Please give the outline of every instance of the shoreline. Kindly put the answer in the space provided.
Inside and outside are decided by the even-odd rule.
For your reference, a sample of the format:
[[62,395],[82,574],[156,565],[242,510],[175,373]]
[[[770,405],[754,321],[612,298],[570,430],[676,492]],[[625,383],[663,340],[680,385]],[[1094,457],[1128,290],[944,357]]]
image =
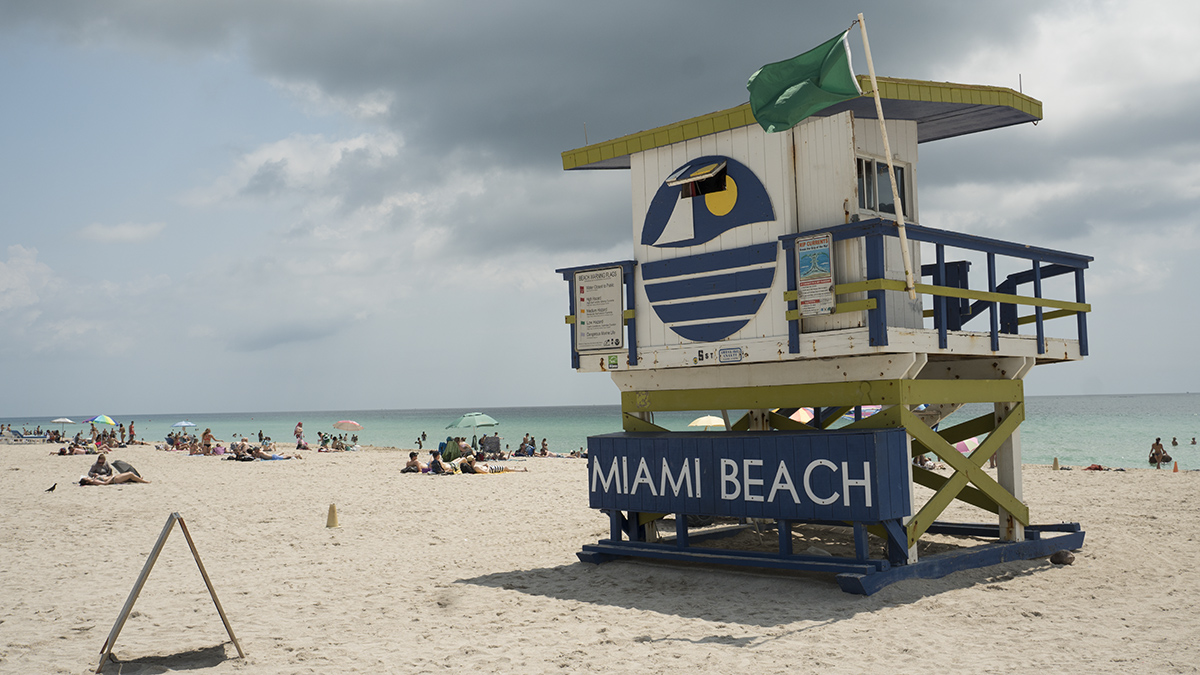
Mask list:
[[[86,487],[71,484],[94,458],[50,456],[51,445],[5,444],[0,494],[0,541],[6,563],[0,574],[9,601],[0,609],[0,669],[16,672],[89,672],[169,513],[182,513],[247,659],[238,660],[182,537],[172,534],[114,648],[123,673],[187,669],[197,673],[359,672],[557,672],[595,669],[607,672],[728,671],[795,672],[798,657],[810,672],[927,672],[930,667],[988,670],[1085,668],[1097,672],[1164,672],[1200,662],[1194,606],[1200,598],[1200,573],[1189,563],[1200,555],[1200,525],[1193,515],[1200,475],[1132,468],[1123,472],[1052,471],[1044,465],[1025,465],[1024,495],[1036,522],[1080,521],[1088,536],[1073,566],[1055,567],[1042,558],[959,572],[941,579],[903,581],[868,597],[846,595],[826,574],[780,574],[620,561],[597,566],[576,561],[580,546],[608,535],[607,517],[587,507],[586,462],[525,457],[526,473],[440,478],[400,473],[408,448],[377,447],[358,452],[306,453],[303,460],[242,463],[136,447],[109,454],[132,463],[152,483]],[[981,511],[958,503],[947,510],[948,519],[979,523]],[[336,504],[341,528],[325,528],[329,504]]]

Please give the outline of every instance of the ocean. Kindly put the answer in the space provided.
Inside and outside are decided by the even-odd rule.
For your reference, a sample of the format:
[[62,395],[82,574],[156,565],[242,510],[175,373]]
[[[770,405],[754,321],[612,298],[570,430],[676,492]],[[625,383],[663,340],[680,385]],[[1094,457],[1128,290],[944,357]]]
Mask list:
[[[1150,446],[1158,436],[1182,469],[1200,468],[1200,446],[1191,446],[1192,439],[1200,436],[1200,394],[1062,396],[1028,397],[1026,420],[1021,427],[1023,462],[1030,464],[1049,464],[1057,457],[1062,465],[1083,466],[1095,463],[1113,467],[1145,467]],[[428,439],[424,447],[453,435],[471,436],[471,430],[445,429],[468,409],[417,409],[413,410],[379,410],[133,415],[109,414],[118,423],[134,422],[140,439],[160,442],[176,423],[185,420],[195,423],[194,434],[210,427],[218,439],[230,440],[239,435],[256,438],[259,431],[279,442],[290,444],[295,423],[303,420],[308,441],[315,444],[316,432],[341,433],[331,428],[334,422],[347,419],[356,421],[365,427],[357,433],[361,444],[415,449],[417,437],[424,431]],[[515,407],[482,409],[501,423],[497,428],[481,428],[478,434],[499,432],[505,444],[514,450],[525,434],[547,439],[552,452],[565,453],[585,447],[587,436],[621,431],[620,405],[593,406]],[[685,431],[689,422],[709,411],[681,413],[656,413],[655,423],[672,430]],[[0,418],[0,424],[11,424],[15,429],[56,428],[47,418]],[[967,420],[990,410],[991,405],[969,404],[950,417],[944,425]],[[67,416],[76,421],[92,417],[95,413]],[[71,434],[87,425],[66,425]],[[743,411],[729,411],[735,420]],[[1178,438],[1179,447],[1172,447],[1172,437]]]

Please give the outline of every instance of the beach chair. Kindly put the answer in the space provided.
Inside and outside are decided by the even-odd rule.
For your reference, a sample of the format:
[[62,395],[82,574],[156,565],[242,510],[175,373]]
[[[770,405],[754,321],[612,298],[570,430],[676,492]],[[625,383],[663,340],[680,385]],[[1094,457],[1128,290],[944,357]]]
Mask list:
[[8,431],[17,442],[42,442],[46,440],[46,436],[41,436],[25,435],[20,432],[13,430]]

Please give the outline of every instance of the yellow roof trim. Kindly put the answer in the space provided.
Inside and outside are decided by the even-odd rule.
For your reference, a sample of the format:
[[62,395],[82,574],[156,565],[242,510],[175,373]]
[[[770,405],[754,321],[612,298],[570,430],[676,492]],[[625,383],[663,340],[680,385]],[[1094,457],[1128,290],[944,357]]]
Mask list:
[[[1042,119],[1042,103],[1036,99],[1004,87],[971,85],[892,78],[877,78],[881,97],[885,105],[885,114],[893,118],[917,120],[922,142]],[[564,170],[587,168],[628,168],[628,155],[756,123],[748,102],[735,107],[563,152],[562,159]],[[865,96],[828,108],[823,115],[850,109],[859,117],[875,117],[868,76],[859,75],[858,79]]]

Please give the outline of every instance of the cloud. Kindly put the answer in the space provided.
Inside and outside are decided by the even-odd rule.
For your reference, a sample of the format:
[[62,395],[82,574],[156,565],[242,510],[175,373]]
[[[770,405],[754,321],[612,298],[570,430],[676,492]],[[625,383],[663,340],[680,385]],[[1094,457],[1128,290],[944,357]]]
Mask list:
[[114,225],[106,225],[99,223],[92,223],[80,229],[79,234],[83,239],[103,243],[136,243],[148,241],[159,236],[165,228],[165,223],[125,223]]
[[264,327],[256,327],[240,328],[228,331],[229,342],[234,350],[245,352],[260,352],[280,346],[321,340],[337,333],[337,328],[331,323],[316,323],[306,322],[301,324],[283,325],[271,325]]
[[37,251],[18,245],[10,245],[7,250],[8,260],[0,263],[0,313],[38,305],[41,293],[54,284],[54,276],[50,267],[37,260]]

